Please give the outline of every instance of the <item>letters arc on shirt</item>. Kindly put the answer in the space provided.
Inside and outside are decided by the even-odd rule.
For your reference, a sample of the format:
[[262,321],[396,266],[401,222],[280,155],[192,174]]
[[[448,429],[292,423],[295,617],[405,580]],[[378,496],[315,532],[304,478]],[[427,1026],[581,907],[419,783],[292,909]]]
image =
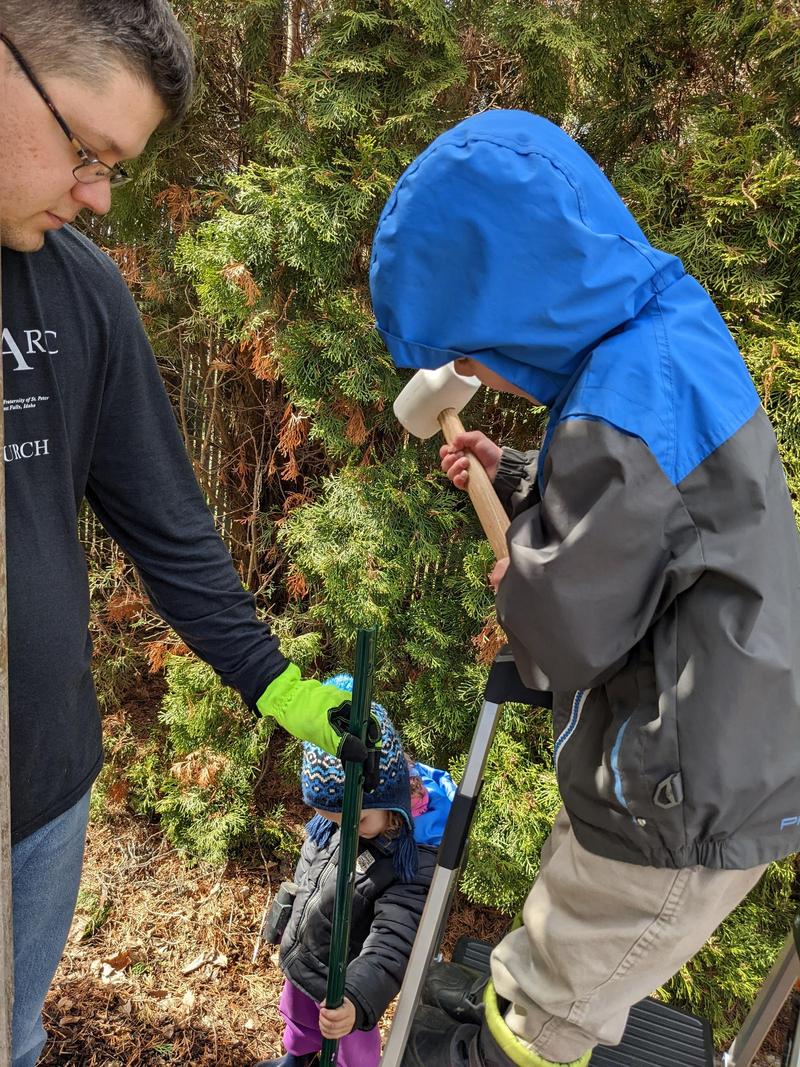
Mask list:
[[[42,356],[51,357],[59,354],[57,331],[43,328],[22,329],[14,334],[7,326],[2,329],[2,344],[3,368],[15,372],[35,371],[37,358]],[[16,441],[8,441],[3,448],[3,459],[6,464],[51,455],[51,443],[49,437],[39,437]],[[6,416],[20,412],[35,410],[40,404],[49,402],[50,396],[34,393],[27,396],[5,396],[3,408]]]

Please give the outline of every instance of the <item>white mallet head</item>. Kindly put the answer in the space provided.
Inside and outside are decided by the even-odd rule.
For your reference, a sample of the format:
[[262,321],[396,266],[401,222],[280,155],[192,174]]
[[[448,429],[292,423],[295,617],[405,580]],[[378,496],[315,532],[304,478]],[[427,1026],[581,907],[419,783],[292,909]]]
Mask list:
[[421,369],[411,378],[395,400],[393,410],[400,423],[413,435],[423,440],[430,438],[440,431],[439,416],[444,409],[452,409],[457,413],[463,409],[481,385],[478,377],[458,375],[452,362],[434,370]]

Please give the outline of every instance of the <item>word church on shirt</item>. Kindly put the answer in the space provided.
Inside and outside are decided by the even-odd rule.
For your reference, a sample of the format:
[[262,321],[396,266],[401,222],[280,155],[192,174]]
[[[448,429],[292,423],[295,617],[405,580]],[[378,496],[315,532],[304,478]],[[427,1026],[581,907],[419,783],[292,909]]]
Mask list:
[[4,459],[5,463],[35,458],[37,457],[50,455],[49,446],[49,439],[42,439],[15,443],[10,443],[5,445],[3,449]]

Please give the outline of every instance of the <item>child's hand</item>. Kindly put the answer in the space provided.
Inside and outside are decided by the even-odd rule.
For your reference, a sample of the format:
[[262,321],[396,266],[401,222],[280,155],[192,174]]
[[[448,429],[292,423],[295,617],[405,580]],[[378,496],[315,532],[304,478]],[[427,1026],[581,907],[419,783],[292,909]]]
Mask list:
[[456,435],[452,443],[440,447],[441,467],[453,484],[460,489],[466,489],[468,482],[469,452],[484,466],[489,478],[493,481],[496,475],[503,450],[480,431],[466,431]]
[[356,1019],[356,1010],[350,999],[344,998],[342,1006],[336,1009],[328,1009],[323,1002],[320,1008],[318,1025],[323,1037],[333,1039],[340,1039],[354,1030]]
[[496,563],[489,577],[489,583],[492,589],[497,592],[499,585],[507,570],[510,561],[507,556]]

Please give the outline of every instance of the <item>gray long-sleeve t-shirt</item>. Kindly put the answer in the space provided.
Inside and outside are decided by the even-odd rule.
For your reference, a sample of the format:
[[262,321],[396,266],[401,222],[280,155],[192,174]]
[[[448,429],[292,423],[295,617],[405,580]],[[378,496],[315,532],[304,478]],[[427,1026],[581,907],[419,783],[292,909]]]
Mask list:
[[243,588],[196,481],[148,340],[130,293],[113,262],[74,229],[47,234],[43,249],[31,254],[2,249],[3,321],[2,347],[5,391],[5,458],[8,577],[12,839],[17,842],[68,809],[86,792],[102,766],[101,726],[92,679],[87,562],[78,535],[78,512],[85,497],[107,531],[132,559],[156,610],[251,706],[286,665],[270,629],[256,618],[252,596]]

